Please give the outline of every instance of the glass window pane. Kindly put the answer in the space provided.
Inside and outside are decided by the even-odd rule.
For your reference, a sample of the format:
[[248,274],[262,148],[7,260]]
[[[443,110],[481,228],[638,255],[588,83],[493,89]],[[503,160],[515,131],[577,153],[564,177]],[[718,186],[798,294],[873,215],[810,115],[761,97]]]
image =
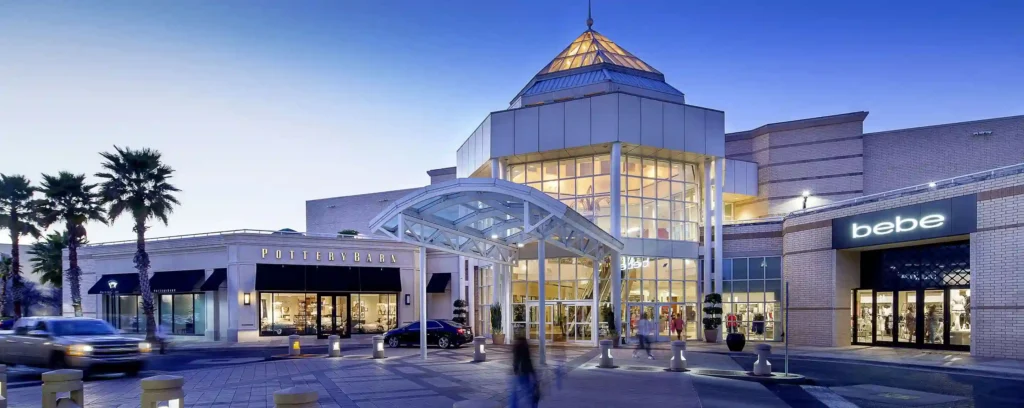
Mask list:
[[764,258],[749,258],[748,271],[749,275],[749,279],[764,279],[764,272],[767,264]]
[[571,178],[576,176],[576,165],[574,159],[569,159],[565,160],[559,160],[559,178],[563,179],[567,178]]
[[594,165],[592,157],[576,158],[577,174],[579,176],[590,176],[594,174]]
[[593,187],[593,178],[589,177],[582,177],[576,179],[576,191],[578,196],[593,195],[594,192]]
[[642,195],[642,179],[638,177],[627,177],[626,188],[626,194],[632,196],[638,197]]
[[172,314],[172,304],[173,300],[172,295],[159,295],[159,316],[158,321],[161,326],[165,326],[166,330],[172,330],[173,317]]
[[652,219],[657,217],[657,212],[656,201],[652,199],[642,199],[642,211],[641,216],[645,218],[652,218]]
[[606,194],[610,192],[610,176],[606,175],[602,175],[600,176],[595,176],[594,181],[594,194]]
[[970,289],[950,289],[950,345],[970,345],[971,331],[970,306]]
[[670,178],[670,172],[669,163],[666,161],[657,161],[657,173],[656,177],[661,180],[666,180]]
[[671,281],[671,297],[670,301],[677,302],[684,302],[684,296],[683,287],[684,283],[680,281]]
[[657,281],[657,301],[662,302],[669,302],[673,301],[671,296],[670,283],[667,281]]
[[656,224],[657,224],[657,234],[656,238],[659,239],[666,240],[670,239],[670,221],[658,220]]
[[631,197],[626,199],[627,203],[627,209],[626,214],[630,217],[641,217],[642,213],[641,198],[635,198]]
[[601,155],[594,158],[595,162],[595,174],[611,174],[610,164],[611,166],[610,155]]
[[748,279],[748,263],[746,258],[735,258],[733,261],[733,279]]
[[671,235],[670,240],[685,240],[685,227],[683,222],[677,221],[670,222],[671,226]]
[[646,198],[658,198],[657,189],[657,185],[655,179],[646,178],[642,179],[642,196]]
[[686,231],[686,240],[691,241],[699,241],[700,236],[698,230],[698,224],[694,222],[687,222],[683,224]]
[[776,278],[781,278],[781,257],[766,257],[766,263],[765,278],[768,279]]
[[548,161],[543,163],[543,180],[554,180],[558,179],[558,161]]
[[269,335],[274,334],[271,328],[273,324],[273,307],[272,295],[271,293],[261,292],[260,297],[259,311],[260,319],[260,335]]
[[684,259],[685,269],[685,279],[689,281],[696,281],[698,278],[698,267],[696,259]]
[[541,175],[541,163],[527,163],[526,166],[526,182],[537,182],[542,180]]
[[627,218],[628,226],[626,230],[626,237],[633,238],[640,238],[642,234],[642,226],[641,219],[637,218]]
[[643,219],[642,222],[642,238],[648,238],[653,239],[656,235],[656,221],[651,219]]
[[683,164],[676,162],[672,162],[670,166],[671,170],[671,179],[677,181],[684,181],[683,168]]
[[647,258],[637,258],[638,260],[642,260],[642,278],[646,280],[651,278],[651,280],[656,279],[656,262],[652,262]]
[[945,290],[925,290],[924,295],[924,344],[944,344],[944,327],[943,323]]
[[651,159],[642,159],[642,174],[644,178],[648,178],[652,179],[656,178],[656,164],[655,160]]
[[685,164],[685,181],[689,183],[696,183],[697,181],[695,174],[695,165],[691,164]]
[[526,182],[526,177],[523,165],[508,165],[508,179],[515,183],[522,184]]
[[697,297],[697,286],[698,286],[696,282],[685,282],[685,302],[699,302],[702,300]]
[[597,216],[595,222],[595,224],[604,231],[609,232],[611,231],[611,218],[606,216]]
[[626,166],[626,174],[633,176],[642,176],[642,160],[639,158],[630,156],[626,158],[627,165]]
[[595,204],[595,212],[598,217],[611,215],[611,197],[607,195],[603,196],[598,196],[594,198]]
[[656,202],[657,208],[657,218],[660,219],[667,220],[671,219],[671,201],[659,200]]
[[559,194],[561,198],[568,198],[576,196],[576,186],[575,179],[565,179],[559,181]]
[[653,302],[657,301],[657,290],[656,281],[650,280],[652,281],[644,280],[643,284],[645,292],[645,301],[649,302]]
[[173,334],[195,334],[194,307],[193,298],[192,294],[173,295]]
[[665,258],[651,260],[653,264],[656,264],[657,272],[657,278],[660,280],[670,280],[672,271],[671,264],[672,259],[666,258]]
[[750,296],[748,301],[755,302],[762,302],[765,300],[764,291],[764,281],[760,280],[750,280],[749,282],[748,291]]

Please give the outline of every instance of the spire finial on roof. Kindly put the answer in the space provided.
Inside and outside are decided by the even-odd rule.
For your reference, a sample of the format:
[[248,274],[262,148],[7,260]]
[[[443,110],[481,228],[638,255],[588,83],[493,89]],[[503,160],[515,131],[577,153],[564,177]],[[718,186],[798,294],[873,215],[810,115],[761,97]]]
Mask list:
[[591,28],[593,24],[593,20],[591,14],[591,0],[588,0],[588,14],[587,25],[589,30]]

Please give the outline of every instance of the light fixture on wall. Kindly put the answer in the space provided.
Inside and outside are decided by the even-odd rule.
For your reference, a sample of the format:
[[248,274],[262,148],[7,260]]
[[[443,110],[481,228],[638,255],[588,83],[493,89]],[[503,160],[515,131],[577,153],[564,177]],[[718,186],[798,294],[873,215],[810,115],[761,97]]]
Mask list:
[[250,305],[251,303],[251,294],[247,292],[243,294],[243,301],[244,305]]
[[409,294],[405,294],[404,301],[405,305],[411,305],[411,295]]
[[810,195],[810,191],[805,189],[802,193],[803,202],[802,206],[803,210],[807,208],[807,201]]

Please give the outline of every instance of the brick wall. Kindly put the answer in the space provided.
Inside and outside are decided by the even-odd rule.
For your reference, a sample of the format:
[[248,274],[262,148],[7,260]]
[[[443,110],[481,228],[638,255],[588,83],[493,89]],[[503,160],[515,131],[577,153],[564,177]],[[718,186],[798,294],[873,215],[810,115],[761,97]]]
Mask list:
[[782,241],[782,221],[748,224],[723,225],[723,258],[729,258],[764,256],[774,256],[781,255]]
[[[864,135],[864,194],[871,194],[958,176],[1024,162],[1024,116],[1009,117],[873,133]],[[982,131],[992,131],[990,135],[972,135]]]
[[831,220],[835,218],[978,193],[978,228],[971,238],[972,354],[978,356],[994,356],[1024,359],[1024,350],[1005,339],[1024,336],[1024,300],[1024,275],[1019,273],[1020,258],[1024,251],[1024,174],[1017,174],[866,204],[790,217],[783,222],[783,276],[791,284],[791,299],[790,342],[803,345],[836,346],[848,343],[850,317],[849,290],[859,285],[859,272],[848,251],[838,252],[831,248]]

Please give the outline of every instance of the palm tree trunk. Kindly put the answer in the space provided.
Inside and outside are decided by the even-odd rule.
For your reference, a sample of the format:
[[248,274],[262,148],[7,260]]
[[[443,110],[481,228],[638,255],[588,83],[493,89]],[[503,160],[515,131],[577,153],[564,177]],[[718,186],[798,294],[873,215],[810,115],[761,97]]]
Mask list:
[[[78,241],[76,231],[78,230],[70,223],[67,224],[68,236],[67,246],[69,253],[69,267],[67,270],[67,279],[70,285],[71,299],[75,317],[83,316],[81,293],[81,271],[78,265],[77,251]],[[116,302],[117,298],[112,300]]]
[[21,230],[18,220],[18,212],[12,211],[10,215],[10,226],[12,246],[11,254],[12,262],[11,273],[12,287],[14,298],[14,316],[19,319],[22,315],[22,282],[20,272],[20,258],[19,241]]
[[149,281],[149,273],[150,263],[148,255],[145,249],[145,218],[140,219],[136,219],[137,249],[136,253],[134,257],[134,262],[139,274],[140,291],[143,299],[143,308],[146,318],[146,337],[147,341],[156,342],[155,329],[156,329],[154,300]]
[[7,302],[7,291],[8,277],[4,275],[0,280],[0,315],[3,315]]

